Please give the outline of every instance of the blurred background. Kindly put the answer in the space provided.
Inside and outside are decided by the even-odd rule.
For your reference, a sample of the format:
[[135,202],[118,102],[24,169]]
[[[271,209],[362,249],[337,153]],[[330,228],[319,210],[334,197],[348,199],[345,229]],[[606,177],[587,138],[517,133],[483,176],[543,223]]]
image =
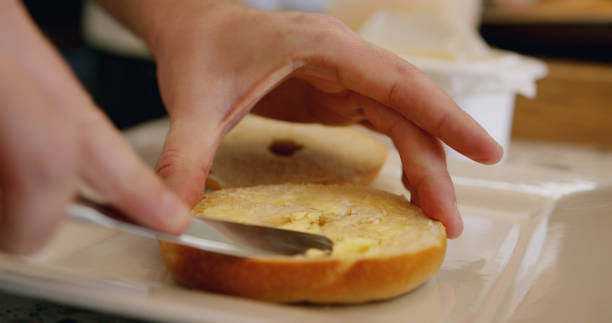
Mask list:
[[538,82],[538,96],[532,100],[521,97],[517,97],[512,133],[514,137],[531,138],[546,140],[579,142],[600,144],[608,147],[612,146],[612,0],[524,0],[518,1],[492,0],[487,2],[480,31],[485,40],[493,46],[540,57],[548,64],[549,75]]
[[[409,20],[427,32],[440,29],[435,21],[447,22],[458,17],[473,29],[475,36],[462,36],[430,43],[426,46],[444,46],[453,41],[471,42],[469,46],[449,47],[450,55],[441,59],[458,63],[464,59],[453,50],[477,50],[482,39],[491,47],[536,57],[547,65],[547,73],[541,76],[535,75],[537,94],[514,89],[519,93],[526,93],[533,98],[516,95],[511,124],[511,138],[588,143],[612,147],[612,0],[458,0],[446,2],[447,6],[428,8],[436,12],[446,11],[440,20],[432,20],[431,25],[418,25],[418,19]],[[35,20],[71,64],[79,77],[101,107],[107,112],[118,127],[124,128],[165,115],[156,84],[154,64],[147,58],[146,50],[129,36],[119,35],[125,32],[106,22],[97,9],[80,0],[48,1],[24,1]],[[312,1],[250,0],[248,4],[274,10],[328,11],[339,16],[353,28],[362,30],[367,21],[370,28],[364,32],[376,32],[376,20],[371,17],[382,9],[391,14],[432,2],[419,0],[372,1]],[[480,60],[476,54],[469,59]],[[486,83],[496,83],[494,78]]]

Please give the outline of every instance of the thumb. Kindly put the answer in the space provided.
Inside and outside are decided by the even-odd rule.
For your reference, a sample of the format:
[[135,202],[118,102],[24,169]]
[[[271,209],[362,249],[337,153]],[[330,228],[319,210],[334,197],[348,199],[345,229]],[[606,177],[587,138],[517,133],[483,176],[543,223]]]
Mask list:
[[196,118],[179,118],[170,122],[170,129],[165,142],[162,153],[156,165],[156,172],[177,195],[189,206],[195,205],[202,198],[205,188],[205,184],[223,129],[218,125]]

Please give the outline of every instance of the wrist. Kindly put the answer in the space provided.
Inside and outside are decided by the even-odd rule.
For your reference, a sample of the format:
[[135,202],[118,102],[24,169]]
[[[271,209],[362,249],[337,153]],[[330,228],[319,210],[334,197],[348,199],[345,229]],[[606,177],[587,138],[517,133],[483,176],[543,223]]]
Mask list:
[[156,59],[164,55],[167,50],[172,50],[177,44],[195,34],[191,31],[198,29],[203,30],[211,30],[215,29],[218,22],[238,11],[248,9],[240,1],[230,0],[182,0],[177,2],[161,0],[157,1],[96,0],[116,18],[127,26],[144,40]]
[[[176,51],[188,50],[193,46],[198,46],[203,43],[209,44],[213,48],[214,44],[227,36],[227,27],[235,24],[241,20],[251,9],[239,3],[232,1],[221,1],[210,1],[206,4],[201,4],[197,0],[195,5],[187,5],[172,12],[166,13],[165,17],[159,19],[149,29],[145,40],[157,61],[165,57],[177,55]],[[157,22],[163,22],[161,25]]]

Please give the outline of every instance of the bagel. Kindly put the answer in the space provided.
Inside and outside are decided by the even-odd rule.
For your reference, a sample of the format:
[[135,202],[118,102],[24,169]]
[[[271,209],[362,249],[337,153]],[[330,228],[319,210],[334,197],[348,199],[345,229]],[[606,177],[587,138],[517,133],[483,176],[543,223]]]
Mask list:
[[320,303],[358,303],[389,298],[405,293],[417,287],[436,273],[444,259],[446,247],[446,233],[442,224],[425,216],[421,210],[403,197],[362,185],[281,184],[219,190],[208,194],[192,209],[197,216],[323,234],[334,242],[333,252],[329,253],[311,249],[304,255],[245,258],[224,255],[166,242],[160,241],[162,255],[168,269],[180,284],[197,289],[267,301],[287,303],[301,302]]

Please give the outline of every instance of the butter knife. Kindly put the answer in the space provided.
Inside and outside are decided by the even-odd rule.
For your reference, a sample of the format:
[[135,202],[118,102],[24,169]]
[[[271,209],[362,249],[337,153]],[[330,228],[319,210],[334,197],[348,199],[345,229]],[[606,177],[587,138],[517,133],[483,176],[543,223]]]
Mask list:
[[327,237],[320,235],[256,225],[251,225],[221,220],[193,217],[191,226],[184,234],[176,236],[146,228],[132,222],[119,211],[106,205],[95,202],[80,195],[76,200],[67,207],[67,213],[71,219],[89,223],[153,239],[158,239],[209,251],[239,257],[270,256],[303,254],[309,249],[317,249],[325,251],[331,251],[334,243]]

